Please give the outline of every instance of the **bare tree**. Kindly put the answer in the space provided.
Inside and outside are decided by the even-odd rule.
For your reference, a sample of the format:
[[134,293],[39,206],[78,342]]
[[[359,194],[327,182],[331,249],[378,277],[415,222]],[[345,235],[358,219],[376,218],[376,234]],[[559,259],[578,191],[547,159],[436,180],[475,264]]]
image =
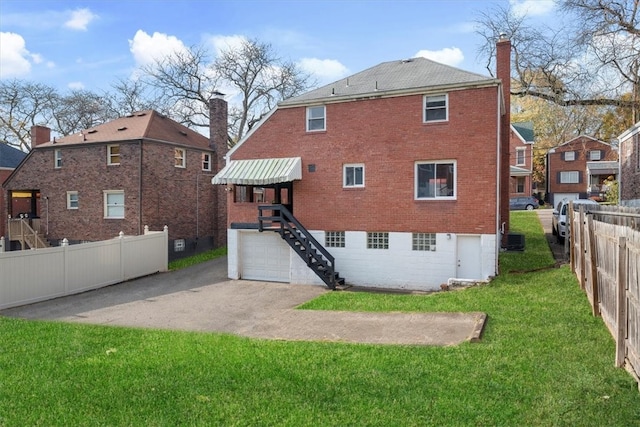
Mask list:
[[[209,62],[209,54],[203,47],[193,47],[185,51],[177,52],[142,69],[147,84],[152,85],[164,105],[170,105],[170,116],[188,126],[204,128],[208,127],[209,121],[208,101],[219,91],[231,91],[235,93],[226,94],[231,98],[229,114],[230,146],[235,143],[279,101],[298,94],[308,88],[309,76],[304,73],[292,62],[281,61],[275,54],[270,45],[254,40],[243,40],[239,47],[230,47],[219,54],[215,61]],[[234,98],[239,98],[237,103],[233,102]]]
[[[638,95],[640,84],[639,70],[640,42],[638,0],[625,1],[603,0],[562,0],[559,5],[567,24],[559,28],[543,27],[530,25],[526,16],[515,15],[509,7],[499,6],[480,14],[478,32],[486,40],[479,53],[485,58],[494,58],[495,40],[500,33],[506,33],[511,40],[514,58],[512,73],[512,95],[533,96],[553,102],[561,106],[595,106],[618,107],[633,110],[634,121],[640,120],[640,101]],[[632,93],[631,97],[624,97],[624,93]],[[489,59],[488,69],[493,70]]]
[[153,91],[151,86],[145,84],[142,79],[117,79],[111,86],[113,91],[103,93],[103,100],[107,103],[106,107],[109,111],[108,115],[115,117],[122,117],[137,111],[153,109],[167,115],[168,106],[162,105],[158,97]]

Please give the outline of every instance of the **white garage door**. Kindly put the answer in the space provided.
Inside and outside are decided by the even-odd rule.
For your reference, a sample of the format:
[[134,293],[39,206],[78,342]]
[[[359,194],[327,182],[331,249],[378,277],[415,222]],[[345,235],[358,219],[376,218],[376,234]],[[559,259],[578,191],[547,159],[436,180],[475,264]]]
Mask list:
[[558,203],[562,200],[566,198],[570,200],[574,200],[579,198],[579,194],[577,193],[555,193],[553,196],[553,206],[556,207]]
[[284,282],[290,282],[290,249],[278,233],[272,232],[242,232],[240,235],[240,256],[241,268],[240,275],[241,279]]

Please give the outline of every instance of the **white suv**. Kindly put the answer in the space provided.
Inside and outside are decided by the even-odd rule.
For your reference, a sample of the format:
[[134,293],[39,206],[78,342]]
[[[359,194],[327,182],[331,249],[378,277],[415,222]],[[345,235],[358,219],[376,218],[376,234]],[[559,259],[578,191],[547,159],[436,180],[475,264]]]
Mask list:
[[569,203],[571,202],[575,205],[581,204],[586,205],[597,205],[598,203],[590,199],[579,199],[573,200],[566,198],[557,204],[557,207],[553,210],[552,221],[552,234],[558,237],[557,238],[558,242],[563,242],[568,232],[567,220],[568,222],[567,211],[569,207]]

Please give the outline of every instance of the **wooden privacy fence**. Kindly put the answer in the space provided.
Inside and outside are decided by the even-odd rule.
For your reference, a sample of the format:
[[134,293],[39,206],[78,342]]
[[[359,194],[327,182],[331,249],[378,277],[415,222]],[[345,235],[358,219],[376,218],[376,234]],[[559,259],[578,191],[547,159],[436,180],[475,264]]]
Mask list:
[[124,236],[122,232],[117,238],[110,240],[34,250],[16,251],[0,253],[0,309],[13,307],[91,290],[162,271],[168,271],[168,228],[165,226],[163,231],[149,231],[145,225],[145,234],[138,236]]
[[619,367],[623,366],[638,380],[640,376],[640,228],[640,209],[617,209],[610,207],[582,205],[575,212],[571,204],[569,211],[570,238],[569,242],[571,266],[588,298],[594,315],[601,316],[605,324],[616,341],[615,365]]

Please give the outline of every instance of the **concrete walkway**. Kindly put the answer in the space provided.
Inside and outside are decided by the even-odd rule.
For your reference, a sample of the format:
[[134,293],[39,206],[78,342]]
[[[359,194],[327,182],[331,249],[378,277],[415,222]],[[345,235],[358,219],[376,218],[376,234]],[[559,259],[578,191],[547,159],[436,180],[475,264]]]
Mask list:
[[76,295],[0,311],[0,315],[14,317],[133,327],[230,333],[255,338],[380,344],[421,345],[448,346],[479,339],[486,319],[485,313],[375,313],[298,310],[297,306],[330,291],[326,287],[240,280],[232,281],[227,279],[226,258],[221,258],[181,270],[158,274]]

